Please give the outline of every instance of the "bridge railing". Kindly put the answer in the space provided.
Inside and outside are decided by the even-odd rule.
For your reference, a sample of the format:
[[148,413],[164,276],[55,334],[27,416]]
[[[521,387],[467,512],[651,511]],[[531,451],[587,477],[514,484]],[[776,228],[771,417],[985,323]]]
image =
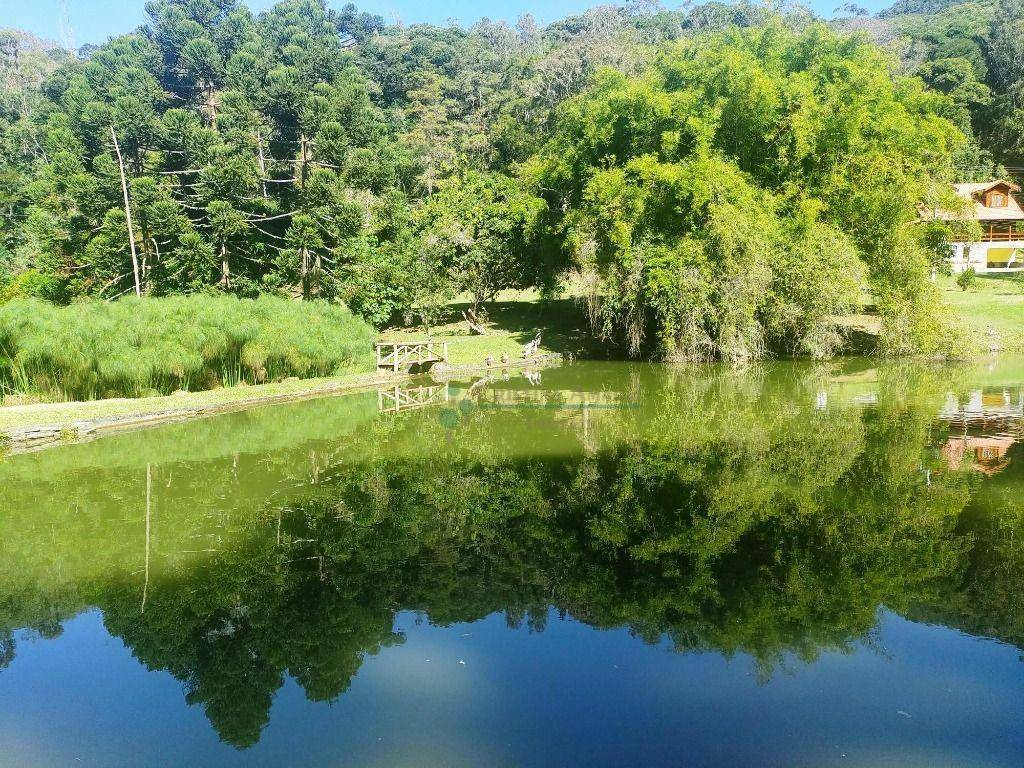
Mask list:
[[377,367],[392,368],[395,374],[407,366],[418,365],[435,362],[448,362],[448,342],[428,341],[390,342],[378,342],[375,346],[376,351]]

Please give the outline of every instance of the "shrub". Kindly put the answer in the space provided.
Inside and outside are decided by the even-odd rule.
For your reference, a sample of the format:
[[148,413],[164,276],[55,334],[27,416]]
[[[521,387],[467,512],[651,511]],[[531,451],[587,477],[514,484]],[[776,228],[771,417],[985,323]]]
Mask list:
[[966,291],[975,285],[977,281],[977,274],[973,268],[968,268],[957,276],[956,281],[960,288],[964,291]]
[[34,299],[17,299],[0,306],[0,393],[35,391],[56,399],[90,399],[115,396],[138,397],[155,392],[166,394],[181,389],[200,390],[242,382],[261,383],[291,376],[308,377],[334,375],[351,370],[372,370],[374,330],[343,306],[265,296],[253,300],[227,296],[194,295],[162,298],[131,298],[112,303],[90,302],[61,307]]
[[0,304],[19,298],[37,298],[50,301],[61,302],[66,301],[64,287],[59,279],[53,276],[42,273],[35,269],[31,269],[7,276],[0,274]]

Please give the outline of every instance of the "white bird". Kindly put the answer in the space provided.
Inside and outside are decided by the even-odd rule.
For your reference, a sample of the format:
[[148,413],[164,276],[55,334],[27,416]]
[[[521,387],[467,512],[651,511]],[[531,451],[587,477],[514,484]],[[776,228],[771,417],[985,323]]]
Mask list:
[[536,337],[530,342],[524,346],[522,355],[525,359],[536,353],[540,345],[542,336],[542,332],[538,330]]

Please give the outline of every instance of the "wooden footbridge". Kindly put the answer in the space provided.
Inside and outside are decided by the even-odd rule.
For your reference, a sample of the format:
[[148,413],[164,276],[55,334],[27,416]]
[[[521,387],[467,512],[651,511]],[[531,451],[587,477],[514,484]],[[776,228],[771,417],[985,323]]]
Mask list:
[[411,368],[415,365],[420,366],[431,363],[448,361],[448,342],[423,341],[381,342],[376,343],[377,368],[391,368],[396,373],[406,368]]

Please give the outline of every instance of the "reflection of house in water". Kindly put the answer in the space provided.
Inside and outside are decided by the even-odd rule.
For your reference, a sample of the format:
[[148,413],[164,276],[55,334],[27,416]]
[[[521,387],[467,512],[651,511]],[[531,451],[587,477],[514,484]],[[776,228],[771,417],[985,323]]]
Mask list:
[[961,404],[960,399],[953,393],[949,393],[939,416],[943,420],[954,422],[998,421],[1004,419],[1018,420],[1024,417],[1024,390],[1019,390],[1015,398],[1007,388],[991,391],[975,390],[970,393],[965,403]]
[[1024,415],[1024,391],[1019,390],[1014,397],[1008,389],[972,391],[964,402],[953,393],[949,393],[938,418],[951,423],[951,434],[942,448],[942,455],[950,469],[969,468],[988,474],[994,474],[1005,468],[1009,463],[1008,451],[1022,436],[1022,419]]
[[[1013,436],[1006,435],[1002,436],[970,436],[949,438],[942,448],[942,455],[950,469],[972,469],[988,474],[995,474],[1004,468],[1009,464],[1008,451],[1016,441]],[[965,465],[965,458],[970,462]]]
[[[999,472],[1010,464],[1014,444],[1024,443],[1024,385],[1014,383],[1007,386],[996,386],[974,390],[961,397],[950,391],[937,415],[937,420],[948,425],[948,434],[944,428],[939,432],[945,436],[941,448],[942,462],[950,469],[971,469],[988,474]],[[814,392],[812,406],[822,412],[834,404],[840,406],[853,405],[864,408],[875,406],[880,402],[878,373],[874,368],[831,376]]]

